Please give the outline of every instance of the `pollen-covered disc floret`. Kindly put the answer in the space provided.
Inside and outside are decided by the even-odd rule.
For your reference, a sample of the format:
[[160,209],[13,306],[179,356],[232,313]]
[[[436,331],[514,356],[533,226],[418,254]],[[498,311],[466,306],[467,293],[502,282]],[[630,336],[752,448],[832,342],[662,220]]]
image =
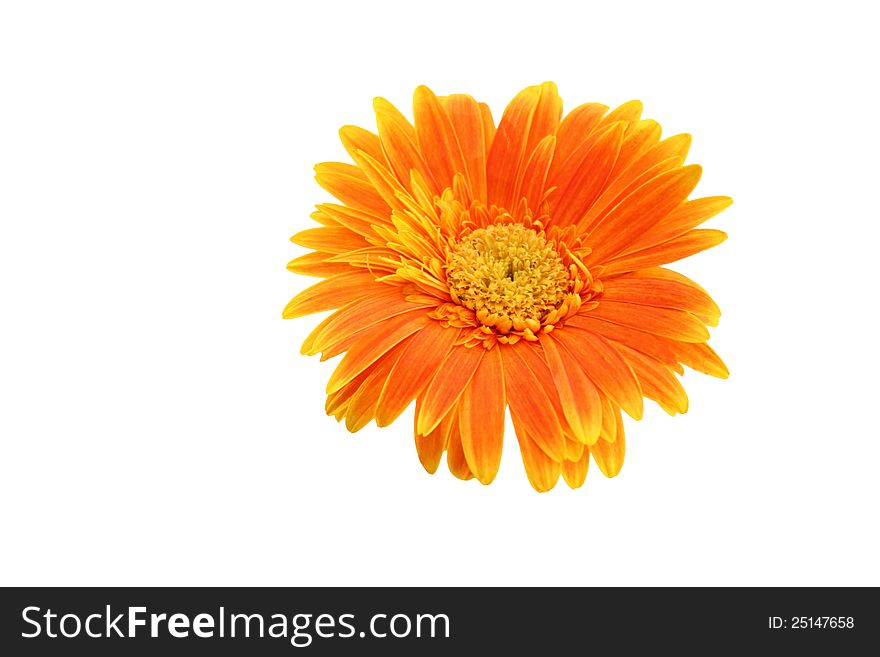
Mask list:
[[561,258],[552,245],[538,232],[519,224],[498,224],[474,230],[455,243],[450,253],[447,275],[451,295],[462,305],[474,311],[489,324],[504,323],[533,325],[536,330],[544,316],[563,302],[569,290],[569,273]]

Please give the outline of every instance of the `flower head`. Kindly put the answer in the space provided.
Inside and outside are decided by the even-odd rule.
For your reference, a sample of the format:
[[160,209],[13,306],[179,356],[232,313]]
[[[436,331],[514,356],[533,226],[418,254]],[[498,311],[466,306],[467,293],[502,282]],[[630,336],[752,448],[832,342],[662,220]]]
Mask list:
[[682,134],[661,140],[660,125],[640,118],[642,105],[635,100],[612,110],[598,103],[581,104],[562,119],[562,104],[553,83],[526,88],[511,101],[496,128],[488,107],[465,95],[438,97],[424,86],[414,92],[414,125],[384,99],[375,100],[378,134],[348,125],[339,134],[354,164],[326,163],[316,166],[317,181],[341,202],[320,204],[311,217],[320,225],[294,235],[292,241],[314,251],[289,262],[290,271],[325,279],[297,295],[284,310],[285,319],[335,309],[305,340],[301,352],[326,358],[345,354],[328,382],[326,410],[355,432],[373,420],[386,427],[415,399],[415,441],[420,461],[429,472],[435,472],[444,453],[454,476],[491,483],[500,464],[506,407],[510,413],[529,481],[539,492],[551,489],[561,475],[572,488],[583,484],[591,457],[606,476],[615,476],[622,467],[625,443],[621,411],[640,420],[645,396],[671,414],[687,411],[687,397],[677,378],[685,366],[719,377],[727,377],[726,367],[706,342],[721,313],[699,284],[661,266],[716,245],[727,237],[721,231],[696,228],[730,204],[729,197],[688,198],[700,178],[700,166],[684,164],[691,137]]

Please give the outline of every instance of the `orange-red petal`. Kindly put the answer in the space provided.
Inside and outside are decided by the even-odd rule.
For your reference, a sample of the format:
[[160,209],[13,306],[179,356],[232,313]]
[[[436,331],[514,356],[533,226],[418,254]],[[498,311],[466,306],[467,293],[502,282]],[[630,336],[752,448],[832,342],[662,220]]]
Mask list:
[[696,164],[663,173],[650,180],[633,192],[623,200],[591,231],[589,240],[592,251],[588,258],[589,262],[601,264],[619,253],[640,234],[657,223],[683,201],[696,185],[701,175],[701,168]]
[[473,478],[473,474],[467,461],[463,448],[457,410],[454,409],[449,415],[449,425],[447,443],[447,465],[451,473],[458,478],[464,480],[468,480]]
[[524,171],[517,183],[514,194],[514,199],[525,199],[535,204],[539,203],[544,198],[547,187],[547,176],[549,167],[552,160],[555,143],[554,135],[549,135],[539,142],[526,163]]
[[307,229],[298,233],[291,237],[292,242],[306,248],[331,254],[343,253],[367,247],[369,243],[361,236],[345,227],[320,227]]
[[582,367],[568,351],[558,345],[553,333],[541,336],[541,344],[558,393],[564,414],[574,437],[583,444],[594,444],[598,438],[601,428],[601,401],[598,391],[586,375]]
[[720,315],[720,309],[704,290],[685,277],[660,268],[635,271],[623,277],[611,278],[604,282],[603,299],[635,304],[684,310],[692,313],[711,326],[716,326]]
[[304,341],[300,351],[304,354],[312,355],[322,352],[351,335],[355,335],[392,317],[414,310],[428,308],[427,303],[413,303],[406,300],[400,288],[387,285],[377,285],[370,290],[369,294],[346,305],[320,322]]
[[612,344],[599,335],[579,328],[568,328],[555,333],[560,344],[570,353],[596,386],[635,419],[640,419],[643,411],[642,393],[637,380],[629,365]]
[[498,126],[488,157],[487,170],[488,202],[500,207],[513,208],[513,195],[517,180],[528,156],[543,138],[556,132],[561,114],[561,103],[553,83],[545,83],[542,85],[528,88],[519,93],[507,107]]
[[632,368],[638,379],[643,393],[646,397],[655,401],[670,415],[688,412],[688,398],[684,389],[670,368],[662,363],[624,345],[617,345],[617,349]]
[[514,423],[515,432],[519,443],[522,458],[528,479],[533,488],[539,492],[545,492],[551,490],[556,484],[562,469],[562,463],[549,457],[535,439],[531,437],[523,425]]
[[429,433],[455,405],[482,360],[485,350],[479,347],[456,346],[449,352],[423,393],[423,403],[417,429],[422,434]]
[[286,319],[294,318],[318,312],[339,308],[349,303],[370,295],[380,284],[376,283],[373,275],[368,272],[359,270],[351,271],[329,277],[302,291],[289,302],[281,315]]
[[296,258],[290,261],[287,265],[287,270],[298,274],[324,278],[352,271],[352,267],[346,263],[329,261],[333,254],[318,252],[312,252]]
[[465,165],[465,175],[474,198],[484,203],[487,199],[486,180],[486,160],[488,149],[487,140],[492,138],[486,134],[480,105],[469,95],[458,94],[438,98],[444,108],[455,132]]
[[673,347],[679,360],[685,365],[694,370],[719,378],[726,379],[729,375],[729,371],[726,365],[712,348],[708,344],[702,343],[688,344],[690,343],[676,342]]
[[575,108],[561,120],[557,133],[557,146],[551,170],[564,165],[567,160],[593,131],[608,110],[608,106],[597,103],[586,103]]
[[440,423],[428,434],[420,434],[418,430],[418,422],[422,405],[422,399],[417,398],[414,419],[414,437],[419,459],[426,471],[433,474],[437,469],[448,443],[449,431],[452,425],[452,419]]
[[347,125],[340,128],[339,135],[341,140],[348,153],[352,155],[359,150],[367,153],[378,161],[385,162],[384,155],[378,135],[357,126]]
[[406,342],[403,355],[386,382],[377,405],[376,421],[379,427],[391,424],[420,393],[431,380],[450,350],[459,334],[458,330],[444,327],[438,322],[432,322],[415,334]]
[[598,137],[581,159],[575,155],[570,160],[578,160],[571,169],[563,169],[551,183],[558,186],[558,190],[554,194],[555,202],[551,204],[552,210],[552,220],[555,225],[564,226],[577,223],[587,212],[604,188],[618,156],[625,132],[625,123],[615,123],[610,126]]
[[409,188],[410,180],[410,173],[414,168],[426,179],[433,193],[438,193],[440,190],[418,146],[416,133],[414,128],[394,106],[383,98],[375,98],[374,105],[379,135],[385,156],[397,178],[405,187]]
[[709,337],[709,333],[702,321],[689,312],[676,309],[626,303],[603,299],[590,313],[594,317],[669,338],[686,342],[705,342]]
[[566,460],[562,465],[562,475],[565,481],[570,488],[575,489],[581,487],[585,481],[588,472],[588,468],[590,460],[590,452],[589,448],[585,446],[581,457],[575,461]]
[[499,347],[502,356],[506,397],[509,405],[514,426],[521,426],[549,457],[560,462],[564,459],[565,450],[564,441],[564,430],[560,420],[561,410],[557,412],[553,399],[556,395],[552,378],[544,361],[536,355],[527,343],[520,343],[515,346],[506,345]]
[[598,441],[590,450],[592,456],[597,465],[605,476],[610,478],[616,476],[620,471],[623,465],[625,453],[625,437],[622,419],[618,411],[615,416],[616,424],[616,434],[615,439],[612,443],[605,440]]
[[351,399],[345,415],[347,429],[351,432],[357,432],[375,418],[377,404],[381,392],[393,368],[399,361],[403,351],[402,345],[398,344],[379,359],[372,367],[369,376],[364,380],[356,394]]
[[696,229],[663,243],[618,257],[603,265],[605,275],[609,276],[666,264],[685,258],[718,245],[728,238],[724,232],[712,229]]
[[378,193],[360,169],[353,165],[331,162],[315,165],[317,183],[346,205],[361,210],[381,215],[386,215],[390,213],[390,208]]
[[504,430],[505,393],[504,378],[500,349],[496,348],[486,352],[458,403],[459,423],[462,447],[470,469],[481,483],[488,484],[494,480],[500,464]]
[[425,86],[419,86],[415,92],[413,101],[415,130],[419,147],[425,160],[441,190],[452,186],[455,173],[467,174],[467,167],[457,135],[451,122],[435,94]]
[[327,385],[327,392],[331,393],[339,389],[354,378],[370,365],[396,345],[434,320],[432,320],[419,310],[415,310],[391,318],[383,323],[382,331],[376,334],[365,335],[356,341],[349,349],[331,376]]

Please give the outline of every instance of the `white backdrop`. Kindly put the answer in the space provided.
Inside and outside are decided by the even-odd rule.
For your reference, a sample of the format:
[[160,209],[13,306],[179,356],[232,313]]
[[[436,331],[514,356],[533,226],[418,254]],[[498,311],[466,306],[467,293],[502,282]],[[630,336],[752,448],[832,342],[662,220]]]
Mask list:
[[[452,584],[503,585],[880,585],[878,561],[877,294],[877,45],[866,3],[682,3],[386,2],[298,2],[4,3],[0,12],[0,314],[0,433],[2,437],[0,584],[223,585]],[[672,419],[651,403],[642,422],[627,421],[628,451],[622,475],[608,481],[593,467],[584,488],[536,494],[526,479],[512,432],[508,433],[501,473],[491,487],[422,471],[411,439],[412,409],[390,428],[351,435],[323,412],[323,390],[333,364],[299,356],[299,344],[318,318],[281,321],[284,304],[310,281],[284,270],[299,250],[287,237],[308,226],[312,205],[330,199],[312,180],[313,163],[346,158],[335,132],[346,122],[372,128],[371,99],[381,94],[409,114],[412,90],[423,82],[440,94],[466,91],[490,103],[496,117],[522,86],[555,80],[568,109],[590,100],[613,105],[638,97],[668,135],[689,131],[695,138],[689,161],[705,165],[697,196],[729,194],[736,204],[710,223],[730,234],[728,242],[677,266],[710,290],[724,312],[711,342],[732,369],[727,382],[687,372],[690,413]]]

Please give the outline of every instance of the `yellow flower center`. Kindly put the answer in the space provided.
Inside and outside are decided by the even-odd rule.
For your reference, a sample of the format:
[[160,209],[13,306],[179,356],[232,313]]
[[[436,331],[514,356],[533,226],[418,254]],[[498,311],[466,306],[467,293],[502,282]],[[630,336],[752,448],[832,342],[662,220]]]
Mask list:
[[561,304],[569,293],[570,279],[568,270],[553,246],[534,230],[519,224],[497,224],[475,230],[453,244],[448,262],[447,280],[453,300],[476,312],[481,322],[490,326],[507,327],[525,325],[537,330],[541,318]]

